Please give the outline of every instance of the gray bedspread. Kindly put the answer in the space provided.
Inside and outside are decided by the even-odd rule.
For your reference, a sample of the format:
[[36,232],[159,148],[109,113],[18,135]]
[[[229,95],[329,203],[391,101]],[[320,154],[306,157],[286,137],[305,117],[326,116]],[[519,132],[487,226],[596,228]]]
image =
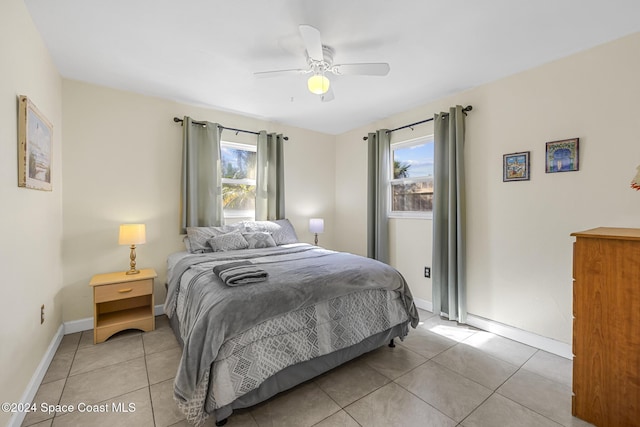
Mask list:
[[[184,343],[182,359],[178,369],[174,385],[176,400],[186,402],[191,400],[198,387],[209,374],[211,366],[224,342],[265,321],[324,301],[367,290],[382,289],[398,293],[412,325],[417,326],[418,316],[410,291],[404,279],[396,270],[381,262],[347,253],[336,252],[305,244],[296,244],[283,247],[186,256],[171,269],[165,311],[169,317],[175,315],[178,292],[185,292],[181,296],[187,309],[182,314],[180,329]],[[268,280],[236,287],[229,287],[213,274],[213,267],[226,263],[235,262],[242,259],[250,261],[268,273]],[[187,286],[180,286],[180,277],[190,268],[198,270]]]

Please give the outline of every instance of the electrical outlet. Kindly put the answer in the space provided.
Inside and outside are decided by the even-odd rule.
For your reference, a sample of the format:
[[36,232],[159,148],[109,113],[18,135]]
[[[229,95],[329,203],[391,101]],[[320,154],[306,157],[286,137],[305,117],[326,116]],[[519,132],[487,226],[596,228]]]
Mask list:
[[41,307],[40,318],[40,323],[43,324],[45,320],[44,314],[45,306],[43,303]]
[[426,278],[430,278],[431,274],[431,270],[430,267],[425,267],[424,270],[424,277]]

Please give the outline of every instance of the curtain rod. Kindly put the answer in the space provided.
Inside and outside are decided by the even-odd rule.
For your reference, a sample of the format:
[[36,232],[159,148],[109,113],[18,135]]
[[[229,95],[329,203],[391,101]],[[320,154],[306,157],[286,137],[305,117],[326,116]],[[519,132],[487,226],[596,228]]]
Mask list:
[[[389,130],[386,131],[387,134],[396,131],[407,128],[411,128],[414,126],[432,121],[434,120],[434,118],[431,118],[413,123]],[[473,107],[469,105],[462,109],[466,116],[467,111],[471,111]],[[368,140],[368,136],[364,136],[362,140]],[[443,114],[448,115],[448,112]]]
[[[231,128],[220,125],[218,125],[221,129],[226,130],[235,131],[236,133],[240,132],[252,134],[257,135],[259,135],[259,132],[257,132],[246,130],[234,128]],[[192,121],[192,124],[199,125],[203,125],[203,126],[207,123],[198,121]],[[179,117],[174,117],[173,120],[174,122],[179,123],[177,122],[183,123],[183,119],[177,118]],[[288,141],[289,138],[286,136],[284,136],[283,139]]]

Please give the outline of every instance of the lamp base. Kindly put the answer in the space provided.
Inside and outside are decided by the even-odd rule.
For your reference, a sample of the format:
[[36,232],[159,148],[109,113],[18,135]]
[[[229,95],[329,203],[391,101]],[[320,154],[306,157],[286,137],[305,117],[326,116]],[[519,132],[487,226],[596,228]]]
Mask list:
[[136,259],[135,244],[130,245],[130,268],[126,273],[126,275],[140,274],[140,271],[136,269]]

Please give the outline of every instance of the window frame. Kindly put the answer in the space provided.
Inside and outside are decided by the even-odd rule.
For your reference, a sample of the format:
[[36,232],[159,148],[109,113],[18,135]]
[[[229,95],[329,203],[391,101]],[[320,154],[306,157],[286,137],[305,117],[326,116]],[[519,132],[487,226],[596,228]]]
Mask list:
[[[227,219],[233,220],[244,219],[255,220],[255,209],[251,210],[239,210],[225,209],[223,206],[223,217],[226,223]],[[221,150],[225,148],[236,150],[255,152],[257,157],[257,145],[227,141],[221,140],[220,145]],[[246,178],[240,179],[226,178],[222,177],[221,182],[222,186],[226,185],[252,185],[256,188],[256,179],[250,179]],[[222,161],[222,154],[221,159]]]
[[408,184],[425,181],[428,179],[428,175],[418,177],[393,179],[394,151],[397,149],[406,148],[430,143],[434,144],[434,134],[427,135],[411,139],[390,144],[389,168],[388,175],[389,179],[388,186],[388,211],[387,213],[389,218],[420,219],[433,219],[433,210],[427,211],[396,211],[392,210],[393,206],[393,185],[401,183]]

